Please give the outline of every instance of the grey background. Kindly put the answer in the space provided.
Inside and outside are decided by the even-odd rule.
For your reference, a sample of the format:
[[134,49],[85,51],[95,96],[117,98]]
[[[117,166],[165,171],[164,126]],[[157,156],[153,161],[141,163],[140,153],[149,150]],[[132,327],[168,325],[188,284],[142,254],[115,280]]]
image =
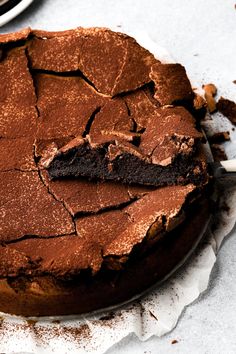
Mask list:
[[[214,82],[218,88],[219,95],[225,95],[229,98],[236,100],[236,85],[231,81],[236,80],[236,16],[235,1],[231,0],[86,0],[35,0],[33,4],[20,16],[0,29],[0,33],[18,30],[29,25],[34,28],[40,28],[53,30],[71,28],[79,26],[106,26],[116,30],[127,32],[138,30],[147,32],[151,38],[160,45],[165,47],[176,60],[184,65],[194,85],[200,86],[204,83]],[[107,352],[110,354],[127,353],[145,354],[158,353],[236,353],[236,229],[235,227],[220,250],[217,261],[212,273],[209,287],[199,300],[187,308],[181,318],[176,328],[169,334],[160,339],[154,337],[146,342],[141,342],[134,336],[130,336]],[[172,339],[178,339],[178,344],[171,344]]]

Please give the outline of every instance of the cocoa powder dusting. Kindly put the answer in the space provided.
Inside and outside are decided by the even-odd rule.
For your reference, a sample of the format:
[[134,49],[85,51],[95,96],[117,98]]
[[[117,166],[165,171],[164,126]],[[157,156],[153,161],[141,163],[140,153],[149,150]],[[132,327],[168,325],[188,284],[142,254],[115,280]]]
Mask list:
[[221,206],[221,210],[222,210],[228,213],[230,210],[230,208],[225,201],[224,201]]

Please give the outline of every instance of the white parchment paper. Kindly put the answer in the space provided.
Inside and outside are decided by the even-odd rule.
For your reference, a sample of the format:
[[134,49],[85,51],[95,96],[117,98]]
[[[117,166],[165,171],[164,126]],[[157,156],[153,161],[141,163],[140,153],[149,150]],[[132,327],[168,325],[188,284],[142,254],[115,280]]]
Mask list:
[[[80,317],[70,316],[58,318],[48,318],[32,320],[28,320],[18,317],[0,313],[0,353],[28,353],[37,354],[46,353],[69,354],[90,353],[104,353],[115,344],[131,333],[135,333],[140,340],[146,340],[153,335],[162,336],[174,328],[184,308],[199,297],[201,293],[207,289],[210,275],[215,262],[217,253],[223,240],[232,229],[236,220],[236,186],[229,186],[221,192],[218,210],[215,214],[212,222],[209,226],[204,239],[186,264],[179,269],[171,278],[162,285],[153,290],[141,299],[114,311]],[[224,145],[229,158],[236,158],[236,134],[232,129],[232,125],[218,113],[211,119],[206,119],[203,124],[206,132],[210,135],[214,132],[227,130],[231,132],[231,141]],[[164,62],[174,62],[167,52],[148,37],[142,33],[129,33],[137,39],[139,43],[148,49]]]

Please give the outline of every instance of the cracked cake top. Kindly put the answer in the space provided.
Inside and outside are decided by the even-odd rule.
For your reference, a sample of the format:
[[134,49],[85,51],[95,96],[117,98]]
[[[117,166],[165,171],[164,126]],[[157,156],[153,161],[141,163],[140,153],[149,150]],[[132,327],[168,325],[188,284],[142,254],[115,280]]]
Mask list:
[[[23,274],[32,275],[52,274],[59,277],[77,274],[83,269],[90,269],[93,275],[100,270],[106,260],[107,268],[116,269],[127,261],[135,246],[150,238],[156,242],[166,232],[172,229],[183,220],[185,207],[192,199],[196,192],[194,176],[206,173],[205,159],[193,146],[201,142],[201,135],[195,127],[194,119],[187,109],[193,105],[193,92],[183,67],[178,64],[163,64],[133,39],[123,34],[97,28],[87,29],[78,28],[74,30],[59,32],[34,31],[26,29],[14,34],[0,35],[0,189],[1,193],[0,208],[1,219],[0,232],[0,277],[12,277]],[[142,133],[140,146],[132,145],[132,154],[148,154],[151,150],[154,161],[164,161],[176,153],[176,146],[170,138],[177,133],[189,139],[189,144],[181,147],[191,152],[194,161],[200,158],[201,164],[194,165],[188,172],[189,179],[186,185],[180,181],[175,185],[159,188],[123,184],[111,181],[91,180],[84,178],[71,178],[51,180],[45,167],[51,157],[59,151],[65,151],[82,139],[89,137],[94,144],[114,140],[131,150],[130,142]],[[113,145],[109,151],[111,156],[116,156],[118,144]],[[174,175],[170,168],[169,176]]]

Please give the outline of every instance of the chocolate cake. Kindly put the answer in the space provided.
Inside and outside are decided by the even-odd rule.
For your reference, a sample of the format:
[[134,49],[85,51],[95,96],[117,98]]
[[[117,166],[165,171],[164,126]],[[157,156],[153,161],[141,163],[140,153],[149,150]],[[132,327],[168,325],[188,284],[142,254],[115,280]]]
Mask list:
[[195,123],[194,95],[184,68],[179,64],[163,64],[129,36],[102,28],[78,29],[61,32],[49,32],[27,29],[17,33],[0,36],[0,212],[1,216],[0,239],[0,311],[29,316],[84,313],[126,301],[167,276],[186,256],[198,241],[204,231],[209,219],[209,194],[207,166],[203,148],[203,138]]

